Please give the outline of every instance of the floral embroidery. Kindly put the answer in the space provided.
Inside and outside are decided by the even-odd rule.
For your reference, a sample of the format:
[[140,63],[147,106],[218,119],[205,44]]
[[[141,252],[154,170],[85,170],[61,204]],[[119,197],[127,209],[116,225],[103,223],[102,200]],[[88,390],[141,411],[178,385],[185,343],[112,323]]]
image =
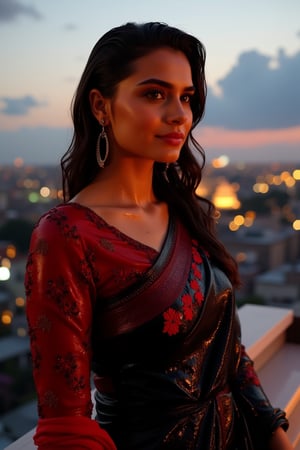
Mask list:
[[128,272],[125,268],[122,268],[118,269],[116,268],[112,270],[113,277],[116,285],[119,285],[120,281],[129,285],[139,280],[142,275],[143,277],[144,272],[142,271],[135,270],[135,271]]
[[[115,227],[107,223],[104,219],[91,209],[82,205],[76,203],[72,205],[77,208],[85,211],[85,214],[88,220],[92,222],[99,229],[108,229],[119,239],[124,242],[129,243],[130,247],[133,247],[139,250],[140,249],[146,253],[151,263],[157,256],[157,251],[150,247],[130,237],[123,233]],[[114,251],[114,247],[113,244],[105,239],[101,239],[100,244],[105,248],[110,251]]]
[[81,276],[85,282],[89,285],[96,284],[100,283],[100,275],[98,270],[97,269],[97,259],[94,250],[88,246],[85,251],[84,258],[80,260],[80,272]]
[[37,318],[36,328],[46,333],[50,331],[52,327],[52,324],[50,320],[47,316],[43,315],[42,315]]
[[32,270],[34,262],[33,253],[29,253],[26,268],[26,275],[24,281],[25,293],[28,301],[30,298],[30,296],[32,292],[32,288],[34,285],[34,281],[33,270]]
[[83,259],[79,261],[80,267],[80,272],[81,276],[85,282],[89,283],[91,279],[90,268],[88,263],[86,259]]
[[48,285],[46,291],[46,295],[57,303],[63,312],[67,316],[76,316],[79,314],[79,310],[75,300],[70,300],[69,295],[69,289],[67,283],[63,277],[59,277],[56,281],[52,280],[48,280]]
[[77,239],[79,238],[78,231],[76,225],[69,225],[68,221],[68,217],[57,208],[53,208],[53,214],[47,216],[47,220],[48,220],[55,223],[61,231],[64,236],[65,237],[71,239]]
[[196,291],[199,289],[199,285],[197,280],[196,279],[192,279],[190,284],[191,288]]
[[192,263],[192,271],[196,279],[200,280],[202,278],[202,274],[200,270],[199,269],[198,265],[194,263]]
[[56,408],[58,404],[58,399],[56,395],[53,391],[46,391],[43,396],[40,403],[39,404],[39,413],[43,418],[42,410],[44,406],[46,406],[50,408]]
[[105,238],[101,238],[100,241],[100,245],[107,250],[111,251],[112,253],[114,250],[114,246],[111,241],[112,240],[109,240]]
[[[192,266],[191,277],[189,281],[189,288],[184,293],[179,301],[177,301],[177,309],[173,308],[169,308],[163,315],[164,320],[163,333],[166,333],[170,336],[177,334],[180,330],[186,328],[186,322],[192,321],[199,313],[199,307],[203,304],[204,298],[202,290],[201,282],[203,282],[202,275],[202,270],[203,258],[195,246],[192,246]],[[192,240],[193,244],[197,245],[196,241]]]
[[198,264],[203,262],[203,261],[201,256],[195,247],[192,248],[192,253],[194,262],[198,263]]
[[199,306],[203,303],[204,299],[204,297],[203,293],[199,290],[199,291],[195,293],[195,298]]
[[75,373],[77,369],[77,365],[76,358],[73,354],[69,353],[65,356],[59,355],[56,356],[55,371],[62,373],[68,384],[73,390],[77,392],[85,388],[85,384],[83,376],[76,376]]
[[163,332],[164,332],[171,336],[176,334],[179,332],[179,328],[181,319],[180,312],[179,312],[172,308],[169,308],[168,310],[164,312],[163,316],[165,320]]
[[193,302],[192,298],[190,294],[186,294],[182,296],[183,310],[185,318],[185,319],[189,321],[192,320],[193,316],[192,304]]
[[39,239],[37,242],[36,248],[35,250],[37,254],[45,256],[48,252],[48,242],[44,239]]
[[31,360],[32,358],[32,364],[33,370],[36,370],[40,369],[42,358],[42,356],[36,345],[32,344],[32,349],[31,354],[32,352]]
[[259,386],[260,384],[260,382],[256,373],[253,366],[253,364],[249,359],[249,362],[248,360],[243,368],[244,377],[243,378],[247,384]]

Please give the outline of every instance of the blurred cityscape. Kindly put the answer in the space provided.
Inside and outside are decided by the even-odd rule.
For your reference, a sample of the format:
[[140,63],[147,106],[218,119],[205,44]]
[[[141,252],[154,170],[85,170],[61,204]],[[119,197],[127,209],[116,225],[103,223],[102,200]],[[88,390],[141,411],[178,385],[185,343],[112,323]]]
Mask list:
[[[252,164],[246,163],[232,164],[223,156],[207,164],[202,182],[198,189],[199,195],[209,198],[214,202],[220,214],[217,227],[219,237],[238,262],[242,280],[242,288],[236,293],[239,307],[245,303],[263,304],[292,309],[296,317],[300,317],[300,162],[288,163]],[[37,419],[35,391],[33,384],[25,310],[26,302],[23,283],[30,236],[34,225],[41,214],[62,201],[60,172],[58,167],[25,166],[22,160],[16,160],[13,166],[0,166],[0,449],[4,447],[26,433],[35,426]]]

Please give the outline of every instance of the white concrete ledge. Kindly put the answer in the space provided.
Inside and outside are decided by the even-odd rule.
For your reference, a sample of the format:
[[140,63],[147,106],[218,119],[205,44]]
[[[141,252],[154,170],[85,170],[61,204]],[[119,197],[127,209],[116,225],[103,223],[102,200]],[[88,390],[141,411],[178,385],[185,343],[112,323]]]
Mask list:
[[278,340],[279,336],[283,336],[283,340],[285,340],[285,330],[292,324],[294,315],[292,310],[282,308],[258,305],[246,304],[239,309],[239,315],[241,324],[242,336],[242,341],[245,346],[250,357],[255,361],[266,351],[271,344]]
[[33,429],[17,440],[8,446],[3,449],[4,450],[36,450],[37,448],[34,444],[33,440],[33,436],[35,431],[35,429]]

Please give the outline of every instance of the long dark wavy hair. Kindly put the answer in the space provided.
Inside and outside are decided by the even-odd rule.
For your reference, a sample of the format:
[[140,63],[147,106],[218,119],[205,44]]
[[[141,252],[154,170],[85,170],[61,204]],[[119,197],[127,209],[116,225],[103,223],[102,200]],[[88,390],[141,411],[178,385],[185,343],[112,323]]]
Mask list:
[[166,174],[165,170],[166,164],[154,162],[153,183],[154,193],[159,200],[167,202],[172,213],[178,215],[193,237],[197,238],[210,255],[211,260],[226,273],[234,285],[239,285],[239,279],[236,262],[217,238],[215,230],[216,210],[209,200],[197,196],[196,190],[201,180],[206,157],[202,148],[192,135],[192,131],[202,118],[204,113],[206,98],[205,61],[206,55],[205,48],[199,40],[183,31],[159,22],[150,22],[142,24],[130,23],[112,29],[102,36],[92,50],[72,102],[72,116],[74,127],[73,137],[70,146],[61,161],[64,200],[68,201],[91,182],[98,175],[99,168],[96,162],[95,148],[99,130],[99,124],[91,112],[89,94],[92,89],[98,89],[105,98],[113,98],[119,83],[133,73],[135,60],[148,54],[156,48],[169,47],[183,52],[190,63],[193,83],[196,91],[191,102],[193,118],[192,128],[176,163],[169,166]]

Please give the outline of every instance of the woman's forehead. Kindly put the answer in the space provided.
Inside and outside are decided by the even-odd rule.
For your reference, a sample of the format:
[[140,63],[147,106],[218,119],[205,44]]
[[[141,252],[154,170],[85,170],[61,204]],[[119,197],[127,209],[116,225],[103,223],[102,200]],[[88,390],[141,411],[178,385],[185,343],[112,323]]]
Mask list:
[[135,60],[133,64],[133,70],[131,74],[128,78],[149,79],[165,79],[171,81],[172,80],[179,82],[188,86],[192,85],[192,73],[190,64],[185,54],[181,51],[166,47],[155,49],[147,54]]

